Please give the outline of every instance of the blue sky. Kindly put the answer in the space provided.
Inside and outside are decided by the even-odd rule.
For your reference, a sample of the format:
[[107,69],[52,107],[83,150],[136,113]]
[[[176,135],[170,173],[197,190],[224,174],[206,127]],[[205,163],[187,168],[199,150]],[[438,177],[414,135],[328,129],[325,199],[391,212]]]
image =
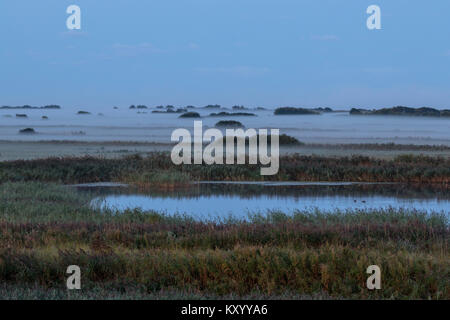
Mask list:
[[[42,0],[38,1],[4,0],[0,2],[0,105],[45,104],[79,107],[104,107],[144,104],[151,106],[165,104],[202,106],[208,104],[263,106],[269,107],[282,106],[379,107],[402,105],[450,108],[450,0],[436,0],[431,2],[410,0],[289,0],[150,0]],[[82,12],[82,30],[69,32],[66,27],[66,8],[71,4],[80,5]],[[382,30],[369,31],[366,27],[366,8],[372,4],[380,5],[382,12]]]

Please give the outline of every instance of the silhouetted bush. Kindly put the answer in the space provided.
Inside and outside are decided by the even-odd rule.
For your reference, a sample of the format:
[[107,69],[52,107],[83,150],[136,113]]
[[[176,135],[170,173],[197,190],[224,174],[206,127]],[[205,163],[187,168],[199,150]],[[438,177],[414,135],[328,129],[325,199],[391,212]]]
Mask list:
[[24,134],[32,134],[36,133],[34,129],[32,128],[27,128],[19,130],[19,133]]
[[187,112],[179,116],[179,118],[200,118],[200,114],[196,112]]
[[277,108],[274,112],[275,115],[316,115],[320,114],[320,113],[314,110],[302,108],[286,107],[280,107],[282,108]]
[[235,128],[240,128],[244,127],[242,123],[238,121],[230,120],[222,120],[224,121],[220,121],[215,124],[216,127],[220,127]]

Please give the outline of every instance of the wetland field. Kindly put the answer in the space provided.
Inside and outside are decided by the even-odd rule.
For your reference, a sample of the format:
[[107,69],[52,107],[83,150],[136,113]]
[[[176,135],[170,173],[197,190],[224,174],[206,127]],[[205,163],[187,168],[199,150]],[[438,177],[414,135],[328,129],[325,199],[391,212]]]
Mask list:
[[[242,113],[256,114],[232,116],[233,108],[189,108],[190,112],[196,111],[206,126],[213,127],[219,120],[249,128],[276,128],[293,139],[280,147],[280,170],[275,176],[261,176],[259,165],[173,165],[170,156],[170,133],[176,128],[193,129],[193,119],[179,117],[184,111],[165,107],[149,108],[136,106],[83,113],[73,110],[41,108],[17,110],[0,108],[0,299],[450,299],[450,223],[450,119],[441,117],[351,114],[347,111],[312,111],[308,114],[280,115],[264,108],[238,109]],[[79,265],[82,271],[82,290],[67,291],[65,271],[68,265]],[[366,268],[371,265],[379,265],[382,271],[382,290],[368,290]],[[28,117],[15,117],[16,111]]]
[[[174,1],[28,1],[0,1],[0,125],[0,300],[68,300],[70,314],[93,315],[78,300],[131,300],[132,306],[101,301],[100,313],[134,312],[141,305],[145,314],[160,312],[168,319],[291,318],[291,314],[302,316],[309,307],[314,315],[330,312],[334,318],[342,307],[344,317],[391,313],[379,300],[400,300],[401,314],[413,313],[428,300],[434,300],[432,311],[450,300],[450,42],[450,1],[384,0],[373,2],[324,0]],[[30,302],[47,315],[55,303]],[[13,313],[32,310],[12,302]]]

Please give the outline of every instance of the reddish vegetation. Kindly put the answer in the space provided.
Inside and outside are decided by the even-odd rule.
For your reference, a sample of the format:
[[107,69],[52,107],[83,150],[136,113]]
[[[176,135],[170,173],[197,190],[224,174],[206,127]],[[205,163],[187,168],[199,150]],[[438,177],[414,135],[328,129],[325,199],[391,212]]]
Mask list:
[[[168,154],[164,153],[156,153],[147,157],[133,156],[121,159],[101,159],[89,157],[81,158],[53,158],[41,160],[0,162],[0,181],[38,181],[72,183],[77,183],[103,181],[128,181],[140,183],[149,182],[167,184],[172,184],[178,181],[197,180],[259,180],[304,181],[351,181],[384,182],[432,183],[444,185],[450,184],[450,159],[433,157],[402,155],[393,160],[383,160],[360,156],[336,158],[313,156],[302,156],[298,155],[284,156],[280,158],[280,170],[278,174],[273,176],[260,176],[260,165],[187,165],[177,166],[173,165]],[[144,181],[146,175],[150,180]]]

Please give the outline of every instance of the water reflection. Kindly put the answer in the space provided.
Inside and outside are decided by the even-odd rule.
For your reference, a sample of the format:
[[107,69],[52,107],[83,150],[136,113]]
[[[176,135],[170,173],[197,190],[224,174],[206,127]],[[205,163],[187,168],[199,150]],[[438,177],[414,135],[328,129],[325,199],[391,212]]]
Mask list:
[[268,211],[282,211],[286,213],[291,213],[297,210],[309,210],[318,209],[322,211],[348,210],[361,209],[399,208],[414,209],[429,212],[442,212],[448,214],[450,210],[450,196],[447,189],[434,186],[420,186],[397,184],[302,184],[287,185],[283,184],[225,183],[198,183],[186,188],[174,190],[157,190],[142,192],[129,188],[96,188],[97,197],[93,200],[93,205],[97,205],[104,209],[123,211],[127,209],[140,208],[145,211],[153,211],[164,212],[168,214],[186,214],[197,219],[204,219],[229,217],[244,218],[253,213],[264,213]]

